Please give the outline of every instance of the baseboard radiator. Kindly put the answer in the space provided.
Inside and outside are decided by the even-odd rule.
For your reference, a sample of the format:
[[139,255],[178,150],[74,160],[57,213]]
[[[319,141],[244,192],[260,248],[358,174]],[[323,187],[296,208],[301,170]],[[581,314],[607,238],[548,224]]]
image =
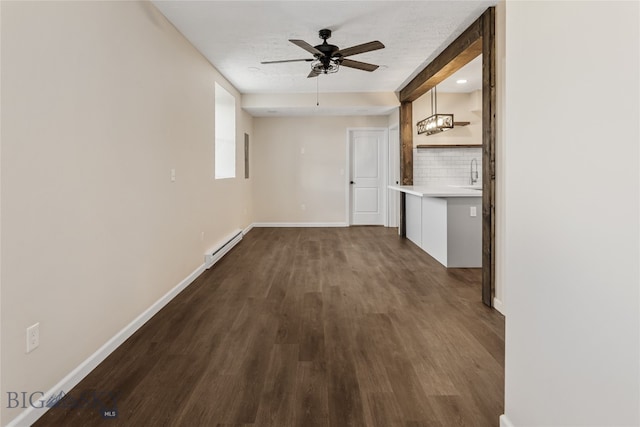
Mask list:
[[218,245],[208,253],[205,254],[205,268],[208,269],[210,268],[217,262],[228,252],[236,245],[242,240],[243,236],[242,230],[237,230],[228,238],[223,240],[221,244]]

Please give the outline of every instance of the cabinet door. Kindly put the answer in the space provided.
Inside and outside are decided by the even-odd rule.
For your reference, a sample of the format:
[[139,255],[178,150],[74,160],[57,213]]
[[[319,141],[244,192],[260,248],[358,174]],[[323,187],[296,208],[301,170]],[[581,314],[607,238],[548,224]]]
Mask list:
[[447,232],[448,228],[447,219],[447,198],[425,197],[422,200],[422,248],[434,258],[448,268],[447,248],[448,240]]
[[421,248],[422,246],[422,198],[416,195],[406,194],[405,209],[406,207],[406,237]]

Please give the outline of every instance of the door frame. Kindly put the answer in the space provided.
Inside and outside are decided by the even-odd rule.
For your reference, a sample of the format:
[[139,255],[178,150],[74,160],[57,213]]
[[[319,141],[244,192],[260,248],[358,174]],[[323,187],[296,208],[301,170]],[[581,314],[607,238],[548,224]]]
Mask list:
[[[389,150],[387,151],[388,155],[387,178],[387,185],[400,185],[401,176],[400,169],[399,152],[400,154],[400,128],[399,123],[395,123],[389,126],[388,141]],[[392,225],[391,221],[391,217],[388,215],[386,227],[399,227],[400,219],[400,208],[399,210],[400,201],[399,192],[396,192],[387,188],[387,211],[389,214],[392,203],[389,197],[391,190],[396,193],[398,203],[395,207],[394,217],[395,221]],[[393,168],[397,168],[398,174],[398,182],[393,182],[393,177],[392,177],[394,170]],[[397,146],[392,146],[391,139],[392,134],[397,135]],[[397,153],[396,162],[392,162],[392,153]]]
[[[485,305],[493,307],[496,268],[495,263],[496,242],[495,231],[496,227],[495,206],[495,177],[496,165],[495,161],[496,141],[496,101],[495,80],[496,76],[495,51],[495,7],[488,7],[485,12],[399,91],[401,106],[400,111],[401,179],[403,185],[413,185],[413,143],[412,102],[427,92],[476,57],[482,53],[482,101],[483,105],[482,116],[483,181],[482,212],[482,300]],[[403,202],[401,202],[400,234],[404,237],[406,214]]]
[[382,170],[383,180],[383,193],[381,210],[383,210],[383,225],[388,228],[388,193],[386,189],[388,178],[389,169],[388,162],[389,136],[389,128],[385,127],[349,127],[346,131],[346,164],[344,177],[345,181],[345,224],[350,227],[352,225],[351,221],[352,217],[351,212],[351,187],[350,183],[351,179],[351,137],[354,132],[359,131],[383,131],[383,148],[382,146],[383,157],[380,162]]

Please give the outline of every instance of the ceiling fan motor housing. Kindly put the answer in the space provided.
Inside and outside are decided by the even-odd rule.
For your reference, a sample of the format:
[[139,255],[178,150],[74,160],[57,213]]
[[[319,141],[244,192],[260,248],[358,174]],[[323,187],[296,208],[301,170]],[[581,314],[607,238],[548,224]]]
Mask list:
[[336,53],[339,49],[337,46],[327,43],[327,39],[331,37],[332,32],[328,29],[321,29],[319,32],[319,37],[323,39],[323,43],[314,47],[323,54],[321,55],[315,55],[318,60],[322,63],[325,70],[331,68],[332,58],[335,60],[332,62],[339,62],[337,57],[333,58],[335,51]]

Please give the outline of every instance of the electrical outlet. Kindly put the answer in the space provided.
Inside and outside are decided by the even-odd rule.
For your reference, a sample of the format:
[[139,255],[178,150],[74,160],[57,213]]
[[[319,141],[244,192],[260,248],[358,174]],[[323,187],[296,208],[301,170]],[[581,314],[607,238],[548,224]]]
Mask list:
[[171,182],[175,182],[176,180],[176,170],[172,168],[170,171],[170,178]]
[[477,215],[477,210],[476,206],[471,206],[470,209],[470,216],[472,217],[476,217]]
[[305,211],[306,210],[306,206],[305,204],[301,204],[301,210]]
[[204,241],[205,236],[205,232],[203,231],[202,230],[200,238],[202,242],[203,241]]
[[26,340],[27,338],[26,347],[26,352],[29,353],[39,346],[39,323],[35,323],[35,324],[27,328],[26,332]]

